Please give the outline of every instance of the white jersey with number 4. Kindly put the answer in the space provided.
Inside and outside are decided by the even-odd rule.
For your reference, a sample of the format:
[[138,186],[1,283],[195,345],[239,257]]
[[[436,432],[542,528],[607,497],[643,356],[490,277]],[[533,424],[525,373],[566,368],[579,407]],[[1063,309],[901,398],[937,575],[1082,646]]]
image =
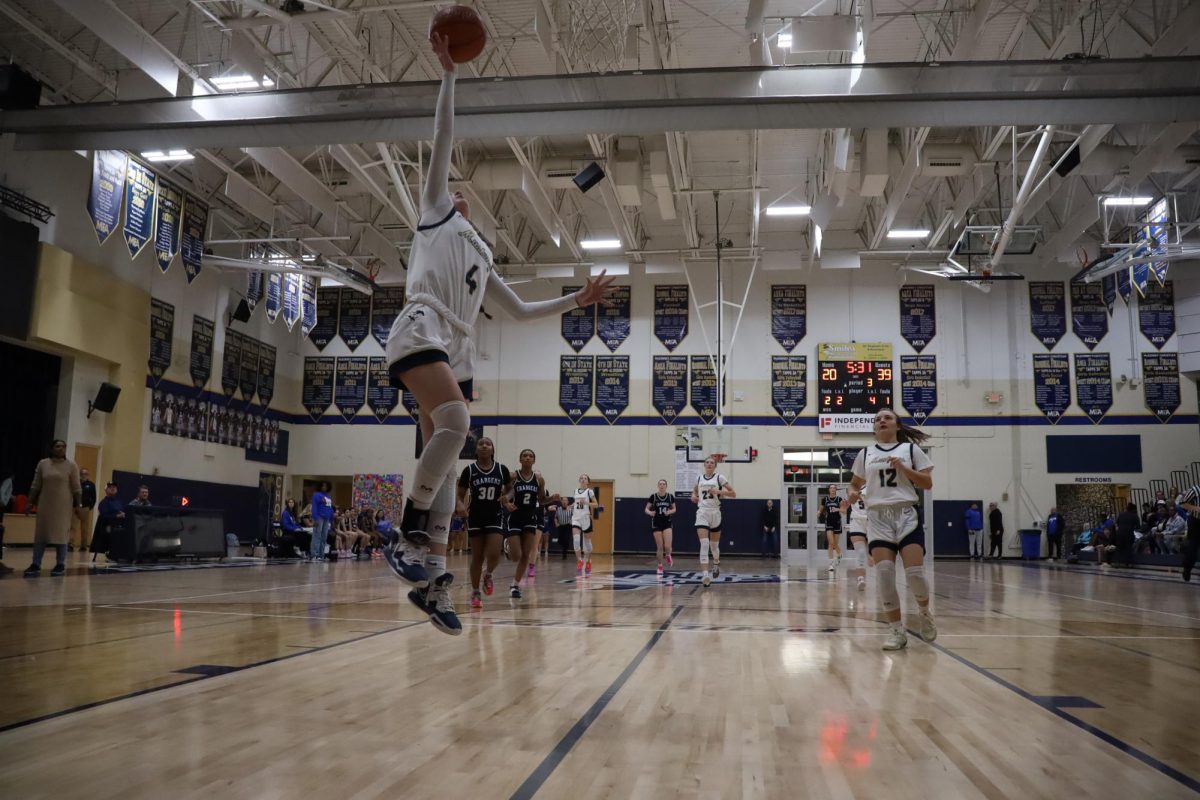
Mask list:
[[867,508],[894,505],[915,505],[918,500],[917,490],[908,478],[897,469],[890,466],[889,459],[893,457],[899,458],[905,465],[918,472],[923,471],[933,466],[933,462],[921,448],[913,444],[897,442],[886,446],[877,443],[863,449],[856,458],[852,469],[854,477],[866,480],[861,494]]
[[492,251],[474,227],[453,207],[444,219],[419,226],[412,245],[406,289],[408,303],[422,303],[433,308],[459,330],[469,335],[479,313],[492,267]]
[[711,478],[701,474],[697,481],[697,489],[699,496],[698,509],[720,509],[720,498],[716,491],[728,485],[728,481],[719,473],[715,473]]

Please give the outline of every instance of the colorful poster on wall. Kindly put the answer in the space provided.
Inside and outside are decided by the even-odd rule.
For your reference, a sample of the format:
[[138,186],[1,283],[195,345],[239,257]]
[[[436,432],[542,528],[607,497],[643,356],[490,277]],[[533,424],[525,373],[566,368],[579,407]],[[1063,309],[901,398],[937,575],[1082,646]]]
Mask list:
[[308,337],[316,324],[317,318],[316,296],[318,285],[318,279],[313,276],[305,276],[302,281],[301,294],[301,336]]
[[[561,336],[577,354],[596,333],[596,305],[591,305],[584,308],[575,308],[561,314]],[[573,294],[583,287],[575,286],[567,286],[562,288],[563,297]]]
[[350,289],[346,289],[341,292],[338,330],[341,338],[352,352],[366,339],[370,332],[370,318],[371,296]]
[[691,406],[704,424],[711,424],[716,420],[718,400],[717,377],[713,364],[708,356],[694,355],[690,357],[690,400]]
[[358,509],[368,509],[375,512],[382,511],[395,528],[399,525],[404,511],[404,479],[402,474],[356,474],[353,478],[352,490],[353,508]]
[[936,334],[935,286],[931,284],[902,285],[899,290],[900,316],[900,331],[902,336],[917,353],[921,353]]
[[266,314],[268,322],[273,324],[278,317],[282,306],[282,274],[277,272],[270,272],[266,278]]
[[366,402],[368,357],[337,357],[336,376],[334,392],[334,402],[346,422],[351,422]]
[[291,331],[299,320],[301,312],[300,303],[303,276],[297,273],[285,273],[283,281],[283,318],[288,330]]
[[153,236],[155,190],[155,174],[146,166],[133,159],[129,159],[125,187],[125,219],[123,233],[131,258],[135,260]]
[[388,418],[399,402],[399,391],[392,383],[390,376],[386,357],[370,357],[369,362],[369,384],[367,392],[367,403],[377,420],[382,423]]
[[242,344],[239,386],[243,400],[247,402],[252,401],[256,393],[258,380],[259,342],[248,337],[243,337]]
[[340,304],[340,289],[335,287],[317,289],[316,310],[316,325],[309,334],[309,339],[319,351],[323,351],[336,335],[338,327],[338,311]]
[[226,328],[223,346],[221,382],[223,394],[228,398],[233,398],[239,386],[240,381],[241,355],[241,345],[242,335]]
[[1173,281],[1167,281],[1161,285],[1156,282],[1147,283],[1143,294],[1138,300],[1138,317],[1139,327],[1143,335],[1157,349],[1161,350],[1175,333],[1176,328],[1173,285]]
[[371,298],[371,334],[381,347],[386,347],[392,324],[405,304],[405,292],[404,287],[396,286],[376,287]]
[[790,354],[806,334],[806,285],[771,285],[771,324],[772,336]]
[[213,321],[194,315],[193,320],[189,369],[191,379],[194,387],[202,390],[207,384],[211,376],[213,361],[215,326]]
[[652,405],[665,424],[673,424],[675,420],[686,408],[688,399],[688,356],[657,356],[653,357],[651,381]]
[[1033,370],[1035,397],[1035,404],[1051,424],[1057,424],[1069,407],[1071,400],[1070,377],[1070,357],[1065,354],[1033,354]]
[[938,398],[936,355],[901,355],[901,404],[918,425],[923,425],[936,409]]
[[783,356],[771,355],[772,406],[786,425],[793,425],[807,405],[807,357],[803,355],[796,356],[792,355]]
[[673,352],[687,335],[689,318],[689,287],[685,284],[678,285],[659,285],[654,287],[654,334],[668,351]]
[[180,189],[160,177],[157,181],[154,223],[155,256],[161,271],[166,272],[180,248],[180,235],[183,194]]
[[335,357],[305,357],[304,364],[302,390],[302,403],[312,419],[318,422],[333,402],[336,361]]
[[1144,353],[1142,355],[1142,363],[1144,402],[1146,406],[1160,422],[1167,423],[1181,404],[1181,395],[1178,358],[1178,353]]
[[1103,285],[1099,283],[1071,283],[1070,288],[1072,329],[1075,334],[1089,350],[1094,350],[1108,332],[1108,310],[1105,299]]
[[150,321],[150,335],[148,367],[156,385],[169,368],[172,361],[174,321],[174,306],[156,298],[151,298]]
[[593,356],[565,355],[560,357],[560,380],[559,405],[573,424],[577,424],[593,405],[594,389],[594,374],[595,360]]
[[201,272],[209,213],[208,205],[199,201],[192,197],[188,197],[183,211],[181,237],[181,257],[188,283],[192,283]]
[[608,423],[613,425],[628,407],[630,387],[630,361],[628,356],[602,355],[596,357],[595,404]]
[[92,174],[87,203],[87,210],[100,244],[103,245],[118,225],[123,197],[128,159],[126,152],[117,150],[98,150],[93,152]]
[[631,286],[613,286],[609,305],[598,305],[596,323],[598,335],[610,352],[615,352],[629,336],[631,327]]
[[264,343],[259,343],[258,376],[257,394],[262,408],[268,408],[273,397],[276,367],[276,347]]
[[1028,285],[1030,308],[1030,324],[1032,333],[1048,350],[1052,350],[1066,334],[1066,303],[1063,282],[1043,282],[1031,281]]
[[1113,401],[1113,389],[1111,373],[1110,355],[1106,353],[1077,353],[1074,357],[1076,404],[1094,424],[1099,424],[1111,408]]

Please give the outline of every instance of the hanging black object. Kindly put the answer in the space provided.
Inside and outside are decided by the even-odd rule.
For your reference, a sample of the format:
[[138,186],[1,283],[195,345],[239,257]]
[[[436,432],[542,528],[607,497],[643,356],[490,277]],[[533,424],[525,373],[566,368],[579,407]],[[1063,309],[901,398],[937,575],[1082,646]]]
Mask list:
[[585,193],[601,180],[605,177],[605,172],[596,162],[592,162],[574,177],[573,181],[580,190]]

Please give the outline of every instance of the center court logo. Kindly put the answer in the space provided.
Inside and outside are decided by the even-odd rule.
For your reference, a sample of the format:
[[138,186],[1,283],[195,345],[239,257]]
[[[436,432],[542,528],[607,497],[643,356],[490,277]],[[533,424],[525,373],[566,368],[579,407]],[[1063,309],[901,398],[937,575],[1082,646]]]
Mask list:
[[[686,585],[702,585],[703,573],[690,571],[667,571],[660,578],[655,571],[629,570],[614,570],[611,575],[594,574],[588,579],[569,578],[559,582],[563,584],[575,583],[593,588],[605,588],[617,591],[634,590],[658,587]],[[772,574],[747,574],[725,573],[712,580],[712,585],[735,584],[762,584],[781,583],[781,576]]]

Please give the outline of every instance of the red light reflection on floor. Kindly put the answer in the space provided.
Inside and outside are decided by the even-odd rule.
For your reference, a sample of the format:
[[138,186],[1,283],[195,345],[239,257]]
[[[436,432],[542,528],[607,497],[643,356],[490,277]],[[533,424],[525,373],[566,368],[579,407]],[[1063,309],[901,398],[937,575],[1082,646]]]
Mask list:
[[173,623],[174,621],[174,635],[177,642],[181,640],[182,636],[182,623],[181,610],[177,607],[174,611]]
[[868,743],[874,741],[877,736],[877,721],[872,721],[864,739],[863,734],[852,731],[848,718],[844,715],[836,715],[827,713],[820,732],[819,758],[822,763],[835,764],[863,769],[870,766],[872,758]]

